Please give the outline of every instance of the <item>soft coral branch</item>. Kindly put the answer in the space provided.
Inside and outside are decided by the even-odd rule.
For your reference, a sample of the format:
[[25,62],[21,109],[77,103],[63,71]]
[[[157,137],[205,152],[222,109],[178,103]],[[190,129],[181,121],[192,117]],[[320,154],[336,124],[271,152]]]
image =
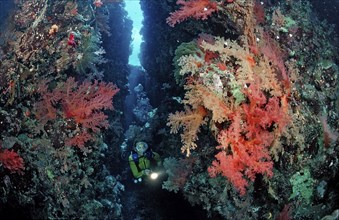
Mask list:
[[217,3],[209,0],[192,0],[186,1],[182,0],[178,0],[176,5],[181,5],[180,9],[174,12],[170,13],[170,18],[169,16],[166,20],[169,25],[173,27],[175,26],[175,24],[179,23],[185,20],[190,17],[203,20],[207,19],[213,12],[217,11]]
[[198,146],[194,143],[198,138],[197,134],[200,130],[200,126],[205,124],[206,123],[204,119],[204,118],[207,114],[207,112],[205,108],[201,106],[198,106],[197,109],[192,110],[186,106],[187,107],[185,112],[177,112],[174,114],[170,114],[168,118],[168,122],[167,125],[172,127],[171,128],[171,133],[177,133],[181,126],[182,128],[183,126],[183,133],[181,136],[183,147],[181,148],[182,152],[186,152],[186,155],[189,156],[190,154],[191,149],[194,149]]

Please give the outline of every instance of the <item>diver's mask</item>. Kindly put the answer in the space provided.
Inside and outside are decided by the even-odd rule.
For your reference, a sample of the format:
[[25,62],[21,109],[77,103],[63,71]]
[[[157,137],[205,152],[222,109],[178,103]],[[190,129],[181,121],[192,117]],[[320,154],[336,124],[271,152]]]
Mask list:
[[148,149],[148,147],[147,143],[143,142],[137,142],[135,148],[136,152],[141,155]]

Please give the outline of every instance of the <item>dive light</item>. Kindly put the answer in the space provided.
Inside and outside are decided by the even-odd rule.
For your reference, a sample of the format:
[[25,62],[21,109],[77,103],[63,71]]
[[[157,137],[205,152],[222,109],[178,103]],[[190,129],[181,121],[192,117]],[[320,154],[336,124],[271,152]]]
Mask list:
[[150,178],[153,180],[157,179],[159,175],[158,173],[154,172],[153,171],[150,175]]

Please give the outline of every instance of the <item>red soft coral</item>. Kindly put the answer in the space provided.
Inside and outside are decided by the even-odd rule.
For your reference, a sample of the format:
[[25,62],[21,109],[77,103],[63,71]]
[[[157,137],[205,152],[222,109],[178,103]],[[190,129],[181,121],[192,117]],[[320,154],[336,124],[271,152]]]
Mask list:
[[66,139],[65,142],[66,146],[76,146],[80,148],[81,148],[85,147],[85,143],[90,140],[94,137],[85,130],[78,132],[77,133],[77,134],[72,137]]
[[218,148],[223,150],[216,155],[217,160],[213,162],[211,167],[208,170],[211,176],[215,176],[219,173],[228,178],[228,179],[240,193],[241,195],[245,194],[248,183],[248,179],[254,182],[256,173],[265,174],[268,176],[272,176],[272,170],[273,164],[271,161],[267,147],[261,140],[255,137],[249,140],[242,134],[246,129],[246,123],[241,120],[239,111],[234,118],[232,123],[228,129],[224,130],[219,133],[218,142],[221,144]]
[[[106,128],[110,125],[107,120],[108,117],[101,111],[107,109],[113,109],[112,98],[119,90],[116,86],[111,83],[98,82],[97,80],[93,83],[86,81],[79,85],[73,78],[68,78],[66,82],[61,84],[52,91],[48,91],[47,87],[41,86],[42,101],[36,105],[37,112],[36,114],[41,123],[45,123],[50,120],[54,120],[61,117],[67,120],[67,124],[70,124],[69,128],[72,128],[72,124],[77,124],[72,130],[68,129],[69,132],[68,137],[65,141],[68,146],[74,145],[72,146],[84,147],[84,143],[94,138],[93,133],[98,133],[101,128]],[[48,117],[43,115],[50,112],[54,114]],[[58,106],[62,106],[62,111],[58,111]]]
[[287,124],[289,120],[287,109],[284,96],[280,98],[276,97],[267,98],[259,88],[258,83],[252,83],[245,92],[250,103],[243,104],[237,111],[235,116],[231,118],[232,123],[228,128],[220,132],[218,138],[220,152],[216,155],[216,159],[208,170],[212,177],[220,173],[228,179],[240,193],[241,195],[245,194],[247,185],[249,180],[254,182],[256,174],[261,174],[270,177],[273,175],[273,163],[270,156],[269,149],[277,134],[281,133],[284,128]]
[[4,151],[0,152],[0,161],[4,167],[11,171],[12,173],[16,172],[20,174],[23,174],[24,166],[24,162],[22,158],[17,153],[12,150],[11,151],[6,149]]
[[74,78],[69,78],[66,83],[55,92],[60,95],[61,102],[64,112],[64,116],[67,118],[73,118],[77,124],[81,124],[85,127],[92,129],[94,132],[99,131],[99,127],[107,127],[108,123],[106,120],[107,116],[103,114],[100,110],[105,109],[113,109],[112,100],[113,96],[120,90],[111,83],[105,84],[105,83],[96,81],[92,84],[91,82],[83,82],[79,87],[77,82],[74,81]]
[[107,116],[100,110],[107,109],[113,109],[112,100],[113,96],[120,90],[111,83],[107,84],[103,82],[94,81],[94,83],[88,82],[84,82],[80,85],[74,81],[74,78],[68,78],[68,80],[59,88],[54,91],[55,93],[59,95],[63,109],[65,118],[70,118],[74,120],[78,126],[81,126],[81,131],[74,137],[66,141],[66,144],[71,145],[75,145],[79,147],[83,147],[85,142],[91,139],[92,136],[86,131],[89,130],[96,133],[100,131],[100,128],[107,128],[109,124],[108,125]]
[[174,12],[170,13],[170,18],[169,16],[166,20],[169,25],[173,27],[177,23],[179,23],[187,19],[187,18],[192,17],[196,19],[200,19],[204,20],[214,12],[217,11],[217,4],[216,2],[212,2],[209,0],[192,0],[186,1],[182,0],[178,0],[176,4],[178,5],[182,5],[182,7],[178,10]]

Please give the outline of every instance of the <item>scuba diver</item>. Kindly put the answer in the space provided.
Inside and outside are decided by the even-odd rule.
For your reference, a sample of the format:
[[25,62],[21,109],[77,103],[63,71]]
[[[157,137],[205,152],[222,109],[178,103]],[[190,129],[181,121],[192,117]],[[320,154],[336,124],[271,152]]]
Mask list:
[[130,168],[134,177],[134,183],[136,183],[141,182],[144,177],[149,176],[153,179],[157,179],[157,175],[156,173],[152,173],[151,168],[151,167],[155,162],[157,166],[161,166],[161,161],[160,156],[158,153],[154,152],[148,147],[147,143],[140,141],[142,142],[137,142],[129,157],[129,162]]

